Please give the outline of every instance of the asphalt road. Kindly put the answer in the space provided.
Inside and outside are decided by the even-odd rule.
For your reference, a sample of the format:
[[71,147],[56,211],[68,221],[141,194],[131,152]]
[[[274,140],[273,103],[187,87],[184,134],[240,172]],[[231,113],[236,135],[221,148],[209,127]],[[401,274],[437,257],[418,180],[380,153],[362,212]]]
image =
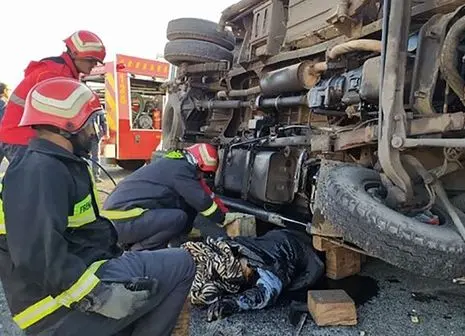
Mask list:
[[[379,336],[404,335],[434,336],[457,335],[465,335],[465,287],[442,281],[421,278],[377,260],[369,259],[362,269],[361,276],[341,282],[321,283],[324,288],[344,288],[357,302],[361,302],[357,307],[358,325],[353,327],[320,328],[309,317],[300,335],[335,336],[375,335]],[[238,314],[218,322],[206,323],[206,312],[198,308],[193,310],[191,322],[191,336],[209,335],[215,335],[215,331],[221,330],[221,335],[268,335],[293,335],[294,329],[289,318],[290,308],[290,300],[305,300],[305,292],[292,295],[286,295],[272,308],[264,310]],[[12,322],[4,296],[0,291],[0,336],[18,336],[22,334]],[[125,176],[125,172],[113,168],[109,170],[119,179]],[[106,181],[102,186],[104,190],[110,188],[111,184]]]

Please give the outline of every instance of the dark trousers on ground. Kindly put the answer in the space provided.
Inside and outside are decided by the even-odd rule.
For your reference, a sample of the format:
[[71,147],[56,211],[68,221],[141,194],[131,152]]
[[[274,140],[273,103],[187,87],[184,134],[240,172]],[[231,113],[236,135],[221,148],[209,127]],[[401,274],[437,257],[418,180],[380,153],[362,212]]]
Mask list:
[[107,262],[97,271],[97,276],[102,279],[107,278],[125,280],[135,277],[149,277],[158,279],[158,290],[149,303],[131,316],[120,320],[110,319],[97,314],[86,314],[75,311],[70,312],[65,318],[52,328],[41,333],[37,336],[164,336],[171,335],[188,294],[195,274],[195,265],[191,256],[187,251],[180,249],[165,249],[156,251],[127,252],[122,256]]
[[[11,165],[16,161],[17,161],[21,160],[26,151],[28,147],[29,146],[21,145],[3,143],[0,143],[0,147],[2,154],[6,157],[9,162],[10,166]],[[3,156],[2,157],[3,160]]]
[[129,249],[134,251],[143,250],[153,250],[165,248],[172,239],[177,237],[184,233],[188,230],[188,215],[183,210],[177,209],[152,209],[145,212],[137,218],[125,221],[113,221],[118,234],[118,239],[120,243],[126,245]]

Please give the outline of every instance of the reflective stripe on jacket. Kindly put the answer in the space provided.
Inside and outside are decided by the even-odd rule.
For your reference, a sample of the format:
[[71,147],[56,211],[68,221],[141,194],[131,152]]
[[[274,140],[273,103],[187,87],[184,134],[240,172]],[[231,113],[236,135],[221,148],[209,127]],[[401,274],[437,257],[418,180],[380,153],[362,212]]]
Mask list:
[[13,91],[5,108],[4,115],[0,123],[0,142],[11,144],[26,145],[35,135],[35,131],[30,127],[20,127],[18,126],[23,114],[25,101],[30,90],[38,83],[51,78],[58,77],[79,78],[79,74],[71,58],[66,52],[58,57],[51,57],[38,61],[32,61],[25,70],[23,79],[20,83]]
[[[100,281],[94,274],[105,261],[98,261],[93,263],[71,287],[56,297],[48,296],[17,314],[12,318],[21,329],[26,329],[35,323],[64,306],[69,308],[74,303],[79,301],[91,292]],[[74,205],[74,214],[68,217],[68,228],[74,228],[84,227],[84,225],[93,223],[96,219],[96,213],[92,205],[92,196],[90,193],[81,201]],[[0,197],[0,235],[6,235],[6,229],[3,208],[3,202]],[[0,184],[0,195],[3,188],[3,180]]]
[[104,209],[126,210],[135,208],[152,209],[180,209],[184,211],[188,214],[201,214],[216,223],[223,223],[224,219],[224,213],[215,201],[215,199],[203,186],[198,174],[197,168],[186,160],[180,152],[173,152],[167,157],[162,157],[137,170],[118,183],[118,185],[107,198],[104,205]]
[[[96,215],[94,210],[92,206],[92,199],[91,194],[88,194],[83,200],[74,205],[74,211],[72,216],[68,216],[68,228],[78,228],[90,223],[94,222],[96,219]],[[0,235],[6,235],[6,230],[5,221],[3,209],[3,203],[0,198]],[[3,188],[3,182],[0,185],[0,194]]]
[[5,220],[0,237],[0,275],[13,319],[20,328],[34,334],[58,322],[73,306],[101,283],[95,273],[106,260],[119,256],[123,251],[116,245],[117,235],[111,222],[100,214],[95,188],[87,163],[60,147],[46,140],[33,139],[21,162],[9,167],[2,182],[1,198],[0,209]]
[[[98,261],[93,263],[71,287],[56,297],[48,296],[40,301],[14,316],[13,319],[21,329],[25,329],[64,306],[69,308],[72,304],[79,301],[92,291],[99,282],[99,279],[94,274],[105,261]],[[75,204],[73,215],[68,216],[68,228],[79,228],[92,223],[97,219],[92,203],[92,196],[90,193],[81,201]],[[117,220],[134,218],[139,216],[146,210],[142,209],[132,209],[127,211],[101,211],[100,215],[108,219]],[[6,231],[3,208],[3,203],[0,196],[0,235],[5,235]],[[0,184],[0,195],[3,188],[3,180]],[[94,188],[94,196],[99,196]],[[1,178],[5,174],[0,174]]]

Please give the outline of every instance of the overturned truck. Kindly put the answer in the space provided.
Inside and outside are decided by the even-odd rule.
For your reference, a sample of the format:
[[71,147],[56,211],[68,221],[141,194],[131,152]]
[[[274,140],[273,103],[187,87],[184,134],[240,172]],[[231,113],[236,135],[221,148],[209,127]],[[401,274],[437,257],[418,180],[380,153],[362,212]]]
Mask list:
[[224,10],[218,23],[192,18],[170,20],[167,30],[168,42],[165,47],[165,59],[178,67],[176,78],[167,86],[170,94],[163,118],[163,149],[181,148],[195,142],[208,142],[217,146],[220,154],[220,167],[214,178],[215,190],[231,208],[250,213],[262,220],[280,226],[292,226],[310,231],[329,225],[343,241],[387,262],[421,275],[449,279],[465,276],[465,172],[464,168],[465,126],[465,1],[441,0],[422,1],[402,0],[243,0]]

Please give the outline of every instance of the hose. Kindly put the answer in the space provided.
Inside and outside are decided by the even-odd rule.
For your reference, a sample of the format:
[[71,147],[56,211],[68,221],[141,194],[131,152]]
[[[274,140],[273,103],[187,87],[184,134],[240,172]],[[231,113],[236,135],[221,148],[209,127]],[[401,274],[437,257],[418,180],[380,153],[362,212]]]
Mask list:
[[108,196],[110,195],[110,193],[102,189],[97,189],[97,191],[105,194]]
[[89,160],[98,165],[100,169],[102,169],[103,172],[107,175],[114,185],[116,187],[117,184],[113,178],[109,173],[99,162],[95,160],[90,157],[88,157]]
[[433,188],[437,196],[442,202],[445,208],[449,214],[459,233],[465,242],[465,227],[461,219],[459,214],[461,211],[454,206],[450,201],[440,181],[436,180],[437,181],[433,184]]
[[[381,53],[382,47],[382,42],[378,40],[364,39],[350,41],[337,45],[330,49],[327,55],[328,60],[333,60],[347,53],[355,51],[369,51],[374,52]],[[310,75],[311,75],[318,79],[320,74],[328,70],[328,62],[319,62],[312,65],[309,70]]]
[[350,41],[337,45],[330,50],[327,55],[328,59],[332,60],[337,58],[342,55],[346,54],[353,51],[369,51],[374,52],[381,53],[382,47],[382,42],[378,40],[368,39],[361,39],[357,40]]
[[440,69],[444,79],[461,101],[464,106],[465,104],[465,99],[464,95],[465,83],[461,77],[457,69],[457,48],[460,42],[463,38],[463,35],[465,31],[465,17],[462,17],[453,24],[450,29],[445,38],[440,59]]
[[256,86],[248,89],[237,90],[225,91],[220,91],[216,94],[218,98],[239,97],[243,97],[261,93],[261,89],[260,86]]
[[430,209],[434,204],[436,200],[436,196],[432,187],[435,180],[434,176],[428,171],[426,169],[417,158],[411,155],[405,155],[401,158],[403,162],[408,164],[413,167],[416,171],[421,177],[424,183],[425,189],[427,190],[429,198],[429,202],[424,206],[417,210],[420,212]]

